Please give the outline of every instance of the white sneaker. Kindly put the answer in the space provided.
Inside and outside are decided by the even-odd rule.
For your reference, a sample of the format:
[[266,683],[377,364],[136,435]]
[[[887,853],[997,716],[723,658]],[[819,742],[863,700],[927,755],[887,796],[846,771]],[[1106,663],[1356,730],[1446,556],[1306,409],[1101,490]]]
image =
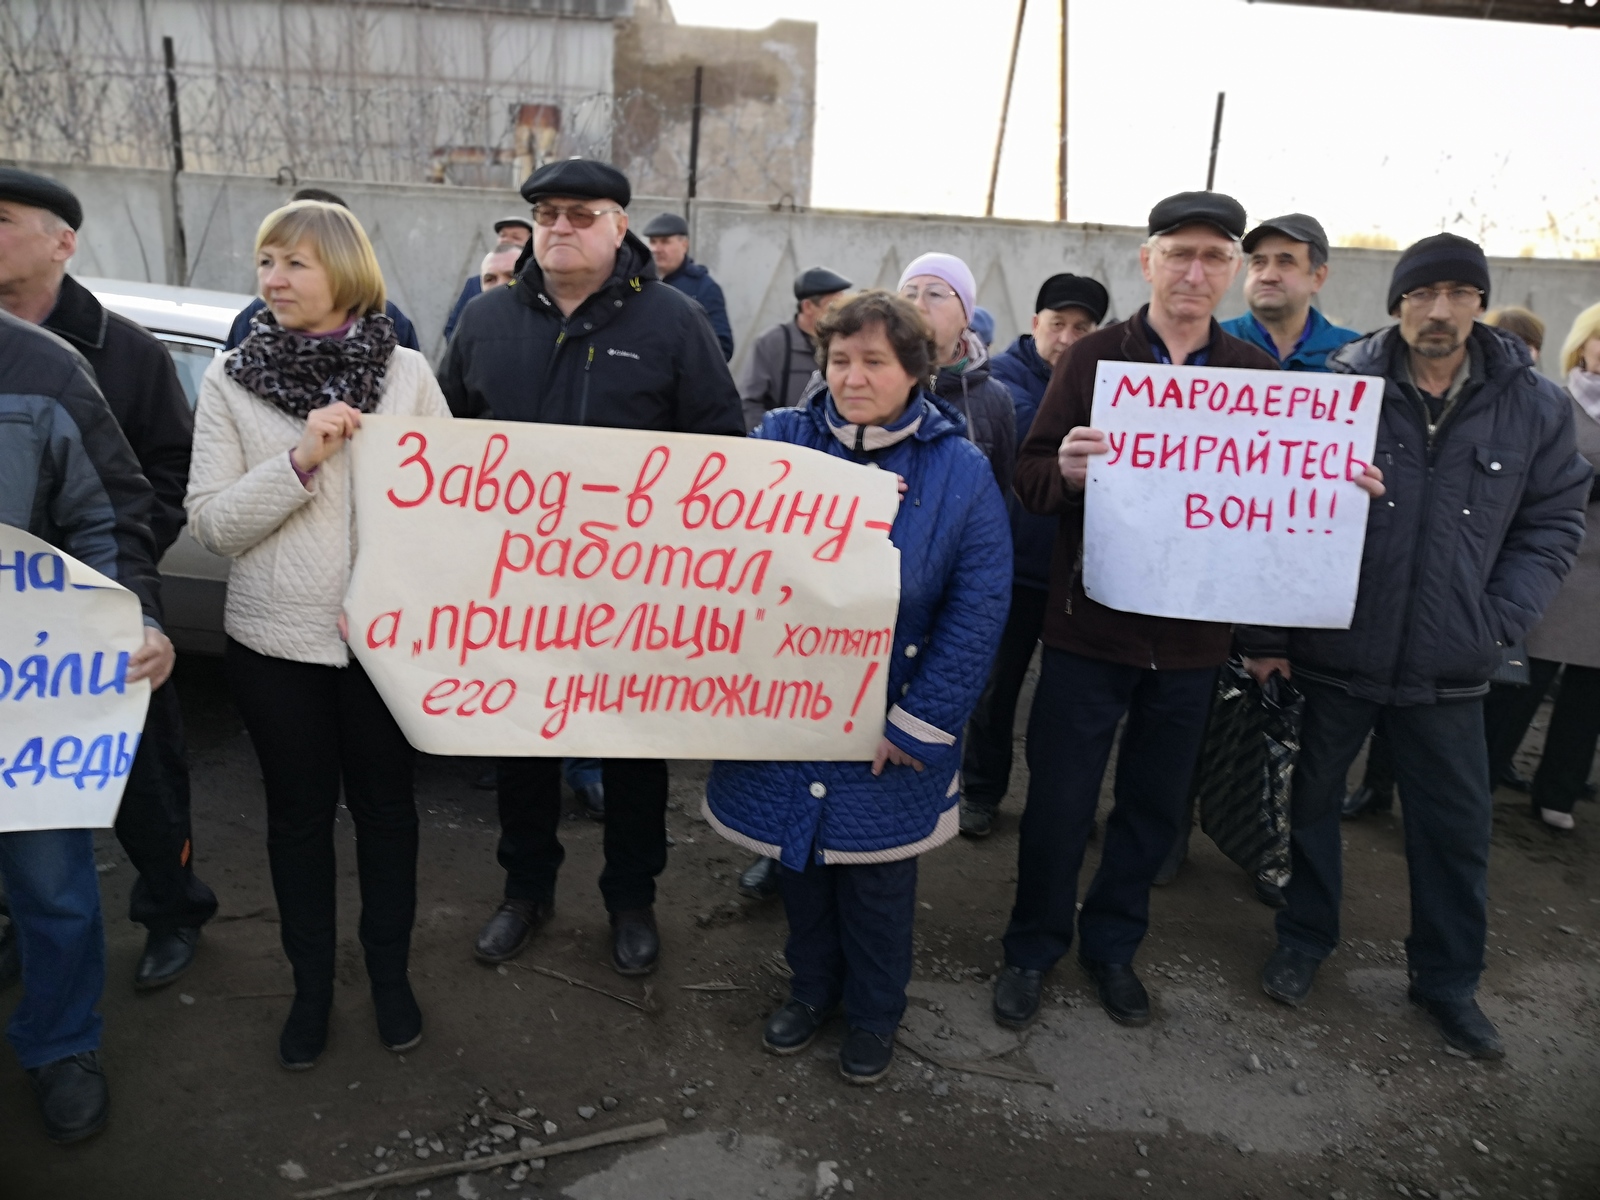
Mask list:
[[1550,827],[1564,831],[1572,831],[1575,827],[1575,819],[1571,813],[1541,808],[1539,812],[1542,821]]

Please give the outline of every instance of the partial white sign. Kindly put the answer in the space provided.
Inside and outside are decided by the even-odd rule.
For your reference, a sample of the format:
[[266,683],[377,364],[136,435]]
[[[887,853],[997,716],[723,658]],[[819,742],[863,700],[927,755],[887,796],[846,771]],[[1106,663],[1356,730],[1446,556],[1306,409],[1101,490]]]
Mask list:
[[28,532],[0,523],[0,832],[112,826],[143,728],[150,690],[148,682],[127,682],[129,657],[143,645],[143,623],[139,601],[129,590]]
[[1371,461],[1384,384],[1374,377],[1114,362],[1099,363],[1091,421],[1111,440],[1111,453],[1091,459],[1085,496],[1084,591],[1099,603],[1122,611],[1214,622],[1346,629],[1352,620],[1368,510],[1368,495],[1353,482]]
[[543,424],[367,416],[351,445],[359,550],[346,606],[352,647],[412,744],[429,753],[455,755],[870,760],[881,736],[886,708],[886,678],[899,592],[899,554],[887,537],[899,505],[895,476],[802,447],[770,441]]

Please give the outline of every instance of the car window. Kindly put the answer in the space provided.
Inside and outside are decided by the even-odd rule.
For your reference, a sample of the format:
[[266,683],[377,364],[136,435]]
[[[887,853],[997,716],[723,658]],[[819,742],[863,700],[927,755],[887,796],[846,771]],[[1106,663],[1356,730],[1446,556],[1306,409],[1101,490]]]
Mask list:
[[204,372],[220,351],[220,345],[192,338],[183,338],[158,332],[156,335],[171,355],[182,387],[191,409],[195,406]]

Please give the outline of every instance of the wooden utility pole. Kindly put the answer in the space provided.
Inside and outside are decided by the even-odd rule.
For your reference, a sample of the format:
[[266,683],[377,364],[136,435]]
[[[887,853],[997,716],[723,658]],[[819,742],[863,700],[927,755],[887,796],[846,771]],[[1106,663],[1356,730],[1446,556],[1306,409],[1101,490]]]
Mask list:
[[188,286],[186,237],[184,221],[180,177],[185,169],[176,70],[174,43],[172,37],[162,37],[162,44],[172,160],[170,179],[171,200],[173,208],[173,240],[171,269],[177,286]]
[[1069,0],[1061,0],[1060,8],[1061,46],[1059,80],[1060,122],[1057,170],[1057,221],[1066,222],[1068,212],[1068,127],[1069,35]]
[[1217,95],[1206,185],[1206,191],[1214,190],[1216,167],[1224,111],[1225,93],[1219,91]]
[[1027,0],[1019,0],[1019,4],[1004,91],[1004,95],[987,196],[985,216],[993,217],[995,196],[1006,127],[1022,33]]

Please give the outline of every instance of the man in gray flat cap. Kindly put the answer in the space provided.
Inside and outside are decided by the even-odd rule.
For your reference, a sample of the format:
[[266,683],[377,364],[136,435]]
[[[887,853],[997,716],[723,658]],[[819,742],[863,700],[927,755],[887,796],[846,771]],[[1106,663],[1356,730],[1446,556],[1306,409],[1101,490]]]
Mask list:
[[722,290],[705,266],[694,261],[689,252],[689,227],[684,218],[674,213],[661,213],[645,226],[643,233],[655,261],[658,278],[695,300],[705,311],[726,359],[732,360],[734,341]]
[[817,320],[853,283],[827,267],[817,266],[798,273],[792,286],[797,308],[791,319],[766,329],[755,340],[737,379],[747,428],[753,430],[771,409],[797,405],[818,366],[812,336]]

